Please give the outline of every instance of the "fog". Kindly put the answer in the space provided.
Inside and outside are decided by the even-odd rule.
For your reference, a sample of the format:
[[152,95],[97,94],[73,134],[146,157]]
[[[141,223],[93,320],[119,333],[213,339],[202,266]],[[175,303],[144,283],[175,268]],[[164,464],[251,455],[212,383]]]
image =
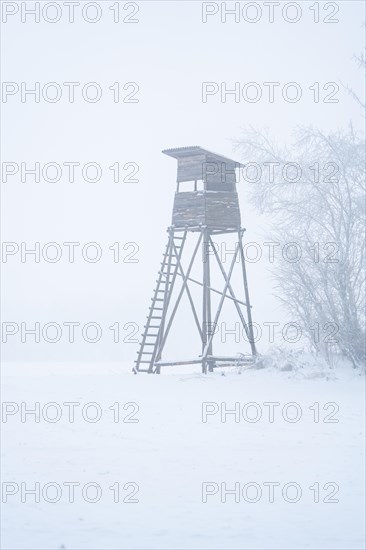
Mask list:
[[[315,12],[310,9],[310,2],[301,2],[301,18],[294,24],[283,19],[282,2],[271,24],[266,6],[262,6],[262,16],[255,24],[229,14],[223,23],[219,3],[204,7],[200,2],[138,2],[138,13],[133,3],[120,15],[139,21],[114,23],[110,2],[100,2],[102,15],[96,23],[85,22],[79,8],[75,8],[75,22],[69,23],[66,8],[61,1],[61,20],[51,24],[41,16],[38,24],[30,14],[23,23],[20,12],[9,16],[2,26],[2,78],[5,83],[16,83],[20,90],[3,95],[2,112],[3,128],[2,163],[15,163],[19,169],[2,183],[2,239],[13,253],[1,257],[4,283],[2,321],[20,326],[3,347],[4,359],[11,361],[133,361],[138,344],[130,341],[115,343],[112,325],[119,322],[121,341],[144,323],[167,236],[166,229],[170,224],[176,181],[176,161],[160,153],[163,148],[198,145],[242,162],[251,162],[233,149],[245,126],[268,127],[280,143],[288,141],[295,126],[311,124],[327,132],[353,123],[356,129],[364,128],[358,106],[344,86],[362,94],[362,74],[352,57],[363,49],[363,2],[340,2],[335,24],[322,22],[327,13],[321,4],[320,23],[314,23]],[[261,324],[274,321],[284,324],[291,320],[275,298],[264,241],[269,241],[268,221],[248,201],[249,182],[242,179],[237,183],[246,242],[259,243],[263,258],[247,265],[254,322]],[[21,322],[31,329],[37,321],[41,328],[50,321],[63,327],[62,337],[55,344],[24,334],[21,342]],[[33,174],[26,174],[21,182],[21,163],[32,169],[37,161],[41,168],[52,161],[63,167],[60,181],[35,181]],[[184,311],[170,343],[178,354],[190,346],[193,321]],[[97,343],[88,343],[81,335],[81,327],[90,322],[100,325],[103,335]],[[103,172],[98,182],[84,181],[81,170],[86,163],[97,163]],[[86,83],[95,82],[103,94],[98,102],[87,102],[81,94]],[[59,262],[46,261],[41,253],[45,244],[55,241],[62,252]],[[82,248],[90,242],[98,243],[102,256],[97,263],[83,259]],[[295,103],[283,97],[284,86],[295,82],[302,96]],[[40,243],[39,263],[31,253],[21,258],[22,241],[30,250]],[[113,163],[120,163],[121,181],[128,174],[133,181],[114,183]],[[39,103],[32,94],[21,95],[22,81],[28,90],[40,86]],[[328,83],[337,83],[336,102],[323,102],[335,88],[323,88]],[[76,322],[74,343],[69,343],[67,322]],[[69,87],[63,83],[76,82],[74,103],[68,100]],[[80,163],[71,182],[66,162]],[[118,81],[120,96],[137,102],[114,102]],[[226,320],[230,329],[238,319],[231,309]],[[75,261],[70,263],[68,243],[75,243]],[[43,99],[52,96],[57,89],[63,91],[58,102]],[[264,336],[257,346],[263,352],[270,344]],[[269,101],[270,86],[264,83],[276,83],[273,101]],[[257,102],[250,101],[259,89],[262,96]],[[43,88],[49,82],[59,83],[57,88]],[[120,261],[114,261],[117,248],[119,242]],[[233,343],[233,352],[241,351],[241,346]],[[257,85],[249,89],[244,86],[253,82]],[[48,18],[56,17],[50,8]]]

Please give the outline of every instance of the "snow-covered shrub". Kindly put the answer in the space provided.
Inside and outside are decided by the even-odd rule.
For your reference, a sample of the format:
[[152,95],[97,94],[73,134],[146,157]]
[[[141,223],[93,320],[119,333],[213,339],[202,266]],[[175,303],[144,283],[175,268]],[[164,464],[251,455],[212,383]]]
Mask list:
[[259,356],[252,368],[259,369],[264,368],[289,373],[290,377],[309,379],[319,378],[334,379],[335,375],[333,370],[327,362],[321,356],[314,353],[307,352],[301,349],[295,350],[288,350],[275,347],[269,350],[265,355]]

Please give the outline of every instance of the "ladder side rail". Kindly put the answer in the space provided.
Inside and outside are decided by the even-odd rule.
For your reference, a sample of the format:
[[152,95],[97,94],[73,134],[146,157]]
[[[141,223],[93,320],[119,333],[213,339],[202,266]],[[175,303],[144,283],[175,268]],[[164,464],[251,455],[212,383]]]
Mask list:
[[[155,360],[156,354],[156,350],[158,346],[161,339],[162,329],[163,329],[166,312],[167,297],[169,292],[170,276],[170,271],[172,260],[172,251],[173,253],[172,239],[173,237],[172,228],[169,228],[168,250],[169,248],[168,263],[165,258],[161,266],[159,273],[159,285],[164,279],[163,309],[155,343],[155,345],[152,352],[148,371],[149,373],[153,372],[153,368]],[[167,272],[168,273],[164,274],[164,268],[167,267]],[[155,302],[153,301],[152,308]]]
[[179,304],[185,288],[187,284],[188,277],[192,268],[197,252],[202,239],[202,233],[201,233],[196,245],[187,270],[185,277],[182,284],[182,287],[177,298],[175,305],[172,312],[160,345],[159,352],[161,354],[171,327],[173,320]]
[[181,266],[181,259],[186,238],[187,234],[187,229],[186,229],[183,236],[182,241],[179,252],[178,251],[176,246],[174,242],[174,234],[173,232],[172,247],[172,252],[174,252],[175,256],[177,262],[174,268],[171,281],[170,290],[168,286],[168,292],[167,296],[166,301],[163,306],[165,309],[165,314],[167,310],[171,299],[171,297],[173,292],[173,288],[177,274],[179,266]]
[[[165,275],[166,279],[166,283],[163,306],[162,319],[158,333],[151,360],[151,370],[156,361],[160,360],[162,351],[161,342],[164,332],[166,316],[173,291],[175,281],[179,265],[180,265],[182,255],[188,231],[186,228],[182,238],[179,238],[181,242],[179,253],[174,242],[174,230],[172,227],[170,230],[171,238],[171,252],[170,261],[167,274]],[[170,280],[171,258],[175,256],[176,263]],[[160,372],[158,368],[156,372]]]
[[[135,369],[139,370],[138,368],[141,361],[144,346],[146,341],[147,335],[149,331],[151,319],[153,315],[153,309],[151,308],[149,312],[140,344],[139,351],[135,366]],[[156,286],[154,291],[153,298],[153,304],[156,299],[162,278],[162,274],[159,274]],[[163,258],[163,263],[165,263],[169,248],[170,241],[169,238],[167,243]]]

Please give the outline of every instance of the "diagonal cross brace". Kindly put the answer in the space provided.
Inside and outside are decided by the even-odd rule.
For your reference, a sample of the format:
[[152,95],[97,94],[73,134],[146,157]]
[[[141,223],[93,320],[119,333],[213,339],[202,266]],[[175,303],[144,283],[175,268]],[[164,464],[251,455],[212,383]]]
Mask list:
[[[236,247],[235,251],[229,271],[228,275],[225,274],[226,283],[223,291],[215,317],[213,324],[214,328],[216,326],[221,312],[226,293],[230,284],[230,281],[233,270],[238,253],[240,246],[239,242]],[[206,357],[214,336],[214,333],[212,333],[209,338],[206,344],[205,348],[203,352],[203,359],[207,358]]]
[[[194,304],[188,285],[188,283],[185,287],[190,303],[195,320],[201,339],[202,340],[203,340],[203,336],[200,324],[198,318],[196,310],[194,306]],[[184,274],[183,267],[182,269],[181,259],[177,254],[174,242],[173,241],[173,245],[176,255],[178,264],[176,265],[179,269],[180,273],[176,274],[180,275],[183,279],[190,280],[190,278]]]
[[[229,283],[227,287],[235,304],[238,313],[245,330],[247,337],[250,338],[249,331],[248,327],[240,307],[239,304],[239,300],[237,300],[234,292],[230,283]],[[215,257],[217,261],[225,281],[227,281],[227,277],[222,265],[222,264],[218,255],[211,237],[209,239],[213,249]],[[242,246],[241,241],[237,243],[240,248],[240,252],[242,253]],[[248,308],[248,303],[245,304]],[[242,261],[242,255],[241,258]]]
[[157,352],[157,357],[160,357],[172,324],[173,320],[179,304],[184,291],[187,286],[188,278],[191,270],[200,244],[202,239],[202,233],[201,233],[195,248],[188,267],[187,272],[184,278],[181,289],[178,296],[174,307],[172,312],[164,334]]

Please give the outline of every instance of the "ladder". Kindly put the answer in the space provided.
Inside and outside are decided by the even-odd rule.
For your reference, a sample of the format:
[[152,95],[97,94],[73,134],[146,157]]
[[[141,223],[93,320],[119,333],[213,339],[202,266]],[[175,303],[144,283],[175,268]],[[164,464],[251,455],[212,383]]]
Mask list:
[[155,373],[160,374],[160,367],[154,367],[155,362],[159,360],[161,352],[160,345],[163,339],[166,314],[172,293],[173,287],[180,263],[187,234],[187,230],[184,231],[183,236],[175,235],[173,228],[170,228],[168,242],[166,247],[153,294],[147,317],[134,366],[132,370],[136,374],[140,372]]

